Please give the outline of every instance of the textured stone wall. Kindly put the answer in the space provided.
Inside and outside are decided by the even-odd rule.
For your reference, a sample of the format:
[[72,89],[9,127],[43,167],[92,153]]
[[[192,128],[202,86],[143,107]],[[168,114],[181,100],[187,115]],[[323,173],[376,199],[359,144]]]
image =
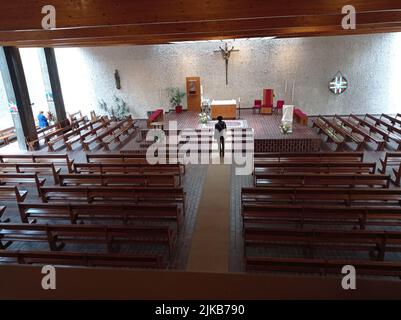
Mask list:
[[[282,98],[291,103],[294,82],[294,103],[310,115],[342,113],[386,112],[393,113],[400,110],[401,98],[401,33],[358,36],[236,41],[234,46],[241,51],[232,54],[229,66],[229,86],[225,85],[225,68],[221,54],[213,51],[218,49],[219,43],[178,44],[149,46],[131,46],[80,48],[61,48],[56,51],[65,103],[69,111],[81,109],[88,113],[91,109],[98,109],[98,99],[104,99],[109,104],[115,94],[126,100],[134,117],[145,117],[146,111],[161,107],[168,111],[169,107],[165,89],[172,86],[185,90],[185,77],[190,76],[201,76],[204,97],[214,99],[228,99],[241,97],[241,107],[251,107],[254,99],[262,99],[262,88],[275,88],[277,98]],[[340,71],[349,79],[350,88],[341,96],[335,96],[328,89],[328,82]],[[122,90],[116,90],[114,80],[114,69],[120,71]]]

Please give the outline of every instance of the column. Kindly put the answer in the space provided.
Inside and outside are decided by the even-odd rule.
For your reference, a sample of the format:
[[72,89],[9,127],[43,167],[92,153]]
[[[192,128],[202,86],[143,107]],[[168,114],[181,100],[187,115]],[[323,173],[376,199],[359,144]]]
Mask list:
[[[37,133],[29,95],[24,72],[20,55],[18,48],[14,47],[5,47],[0,50],[0,69],[6,91],[8,101],[10,105],[13,104],[16,106],[17,112],[13,113],[13,120],[19,146],[21,150],[26,151],[27,147],[25,137],[31,141],[37,140]],[[34,148],[38,148],[37,144]]]

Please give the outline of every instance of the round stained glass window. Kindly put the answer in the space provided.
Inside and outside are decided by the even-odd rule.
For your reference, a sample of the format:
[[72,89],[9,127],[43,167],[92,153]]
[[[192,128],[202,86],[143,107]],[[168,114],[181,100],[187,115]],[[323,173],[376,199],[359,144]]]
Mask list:
[[334,78],[330,81],[329,86],[329,90],[333,93],[337,95],[344,93],[347,90],[348,86],[348,80],[340,73],[342,72],[338,72]]

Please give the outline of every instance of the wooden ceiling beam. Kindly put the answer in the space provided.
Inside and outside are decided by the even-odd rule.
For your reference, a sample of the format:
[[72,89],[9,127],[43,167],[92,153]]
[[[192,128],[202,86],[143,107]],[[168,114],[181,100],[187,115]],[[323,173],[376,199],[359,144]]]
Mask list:
[[[195,0],[145,0],[141,1],[123,0],[52,0],[51,4],[57,9],[57,28],[74,27],[117,25],[140,23],[155,23],[193,21],[222,20],[237,18],[277,17],[335,14],[341,13],[341,8],[346,5],[352,4],[358,12],[367,12],[397,10],[401,10],[401,2],[397,0],[353,0],[351,4],[349,0],[283,0],[279,1],[273,0],[254,0],[250,1],[236,0],[203,1]],[[15,1],[3,1],[0,19],[0,30],[25,30],[40,29],[43,16],[41,12],[42,7],[50,3],[46,0],[17,0]]]
[[[4,45],[17,42],[19,46],[30,46],[40,43],[52,46],[61,41],[73,42],[82,40],[92,42],[110,39],[124,39],[128,38],[134,40],[142,37],[156,39],[162,36],[165,42],[176,41],[182,37],[188,39],[205,40],[218,37],[238,37],[239,33],[249,37],[256,36],[289,36],[279,31],[283,29],[289,30],[298,29],[296,33],[300,33],[307,28],[311,30],[318,28],[325,28],[329,35],[330,28],[336,36],[341,30],[345,36],[351,32],[341,28],[342,15],[317,16],[282,18],[264,18],[252,20],[232,20],[224,22],[211,22],[159,25],[139,25],[104,27],[96,27],[76,29],[59,29],[49,32],[44,30],[36,31],[0,32],[0,43]],[[351,33],[363,33],[369,27],[387,27],[393,29],[401,23],[401,11],[390,12],[357,14],[357,29]]]
[[141,1],[123,0],[51,0],[57,11],[57,29],[49,31],[40,28],[42,17],[41,8],[49,3],[44,0],[18,0],[4,2],[0,16],[0,45],[40,46],[119,44],[153,44],[184,40],[207,40],[211,39],[266,36],[287,37],[302,34],[306,36],[349,34],[363,34],[369,31],[373,33],[375,29],[387,32],[386,30],[401,31],[401,0],[353,0],[352,5],[357,9],[357,29],[350,31],[341,29],[342,14],[340,9],[345,5],[349,4],[349,0],[254,0],[250,1],[236,0],[207,1],[189,0],[145,0]]
[[[377,24],[358,29],[358,31],[352,30],[343,30],[340,26],[335,29],[331,27],[314,27],[292,28],[282,28],[259,30],[245,31],[241,31],[234,34],[230,33],[227,34],[223,33],[215,34],[211,33],[206,35],[205,34],[159,35],[148,35],[134,36],[128,35],[124,36],[71,39],[60,39],[52,41],[52,46],[56,47],[75,46],[99,46],[116,45],[120,44],[125,45],[138,45],[163,44],[173,42],[210,39],[208,40],[223,39],[262,37],[276,36],[280,38],[295,37],[318,36],[351,35],[390,32],[397,32],[401,30],[401,21],[400,23],[388,25],[386,24]],[[38,40],[34,42],[30,41],[26,42],[10,42],[5,45],[9,46],[30,47],[48,47],[48,41]]]

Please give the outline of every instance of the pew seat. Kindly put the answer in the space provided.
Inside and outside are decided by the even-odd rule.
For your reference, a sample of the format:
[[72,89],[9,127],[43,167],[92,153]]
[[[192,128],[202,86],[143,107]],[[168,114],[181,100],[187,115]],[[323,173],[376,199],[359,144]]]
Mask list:
[[53,163],[0,163],[0,173],[32,173],[40,175],[45,175],[47,176],[52,175],[55,184],[58,184],[58,175],[61,171],[61,167],[56,169]]
[[30,251],[22,251],[0,250],[1,263],[32,265],[45,265],[68,266],[93,267],[133,268],[146,269],[165,269],[169,266],[164,262],[162,257],[157,255],[140,255],[113,253],[94,253],[72,252],[58,252]]
[[64,222],[68,221],[72,224],[85,223],[109,223],[107,222],[126,224],[137,222],[144,222],[149,221],[173,224],[179,233],[183,219],[182,209],[177,204],[160,204],[152,203],[148,204],[106,203],[99,204],[95,203],[91,204],[79,203],[39,203],[26,202],[18,204],[20,218],[22,223],[31,223],[39,221],[57,221]]
[[20,184],[33,184],[36,188],[39,197],[40,195],[41,197],[41,190],[40,188],[45,185],[46,179],[44,178],[38,178],[38,176],[36,173],[30,174],[32,173],[0,173],[0,184],[4,185],[5,184],[13,184],[11,185]]
[[251,272],[290,272],[303,273],[318,274],[322,276],[332,275],[343,276],[342,270],[345,265],[351,265],[355,267],[358,273],[362,275],[377,276],[401,277],[401,263],[397,262],[367,261],[369,260],[338,260],[295,258],[285,258],[265,257],[247,256],[245,260],[246,271]]
[[307,187],[332,187],[337,186],[342,187],[346,186],[350,187],[363,186],[376,187],[389,188],[391,179],[389,175],[375,174],[347,174],[331,173],[327,174],[317,173],[281,173],[277,174],[273,173],[261,173],[255,172],[254,177],[254,182],[255,186],[266,186]]
[[0,224],[0,249],[6,249],[16,242],[20,243],[29,242],[43,242],[48,244],[51,251],[62,251],[66,244],[76,244],[83,245],[87,244],[104,245],[108,253],[118,252],[118,245],[141,243],[156,243],[164,245],[168,248],[170,258],[175,247],[176,239],[176,234],[167,226],[143,226],[121,225],[92,225],[28,224],[17,224],[7,223],[5,224]]
[[0,200],[10,200],[18,202],[23,202],[27,196],[28,192],[24,190],[20,191],[17,186],[1,186],[0,184]]

